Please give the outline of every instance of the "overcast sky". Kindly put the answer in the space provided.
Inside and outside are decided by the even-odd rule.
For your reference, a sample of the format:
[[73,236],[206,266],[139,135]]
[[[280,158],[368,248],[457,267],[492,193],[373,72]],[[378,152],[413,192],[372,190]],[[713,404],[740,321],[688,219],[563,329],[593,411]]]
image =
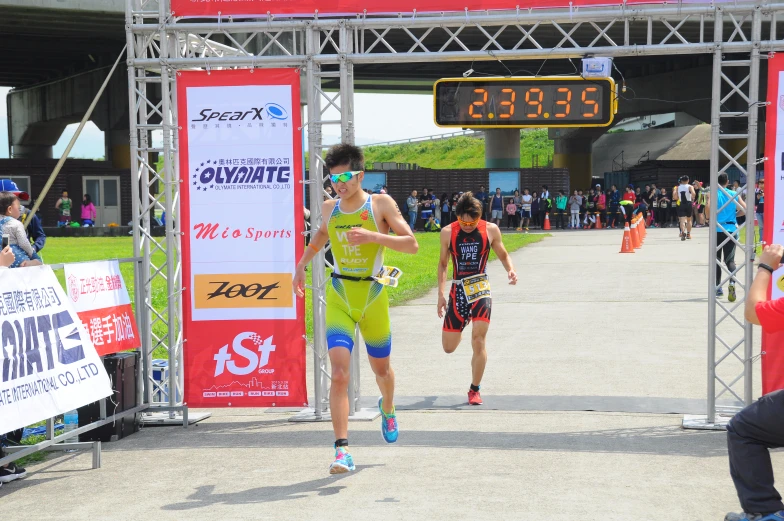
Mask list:
[[[355,94],[356,142],[361,145],[372,143],[447,133],[461,130],[437,128],[433,122],[433,106],[432,95],[364,94]],[[79,158],[100,158],[104,156],[103,132],[89,122],[69,156]],[[10,88],[0,88],[0,158],[9,158],[7,119],[5,98]],[[60,157],[78,125],[74,124],[68,127],[54,149],[54,157]],[[323,131],[325,144],[330,144],[338,139],[341,130],[336,126],[325,126]],[[328,111],[324,119],[331,119]]]

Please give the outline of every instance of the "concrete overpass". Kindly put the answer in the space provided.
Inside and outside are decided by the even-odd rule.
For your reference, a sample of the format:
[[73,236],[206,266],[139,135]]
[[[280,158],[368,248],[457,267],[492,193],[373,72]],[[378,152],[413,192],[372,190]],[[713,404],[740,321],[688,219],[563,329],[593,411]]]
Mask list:
[[[117,56],[125,43],[124,0],[0,0],[0,43],[9,51],[0,56],[0,85],[15,87],[8,99],[10,149],[13,157],[51,157],[53,147],[66,125],[80,119],[106,73],[106,68]],[[703,121],[709,121],[711,89],[711,54],[696,55],[637,56],[616,59],[615,64],[626,79],[627,91],[621,100],[619,118],[683,111]],[[580,61],[539,59],[523,61],[443,62],[395,64],[355,64],[355,91],[360,92],[432,92],[432,83],[441,77],[460,76],[471,66],[480,75],[574,74]],[[119,70],[92,120],[106,133],[107,155],[117,166],[128,166],[128,103],[126,70]],[[591,145],[606,129],[552,130],[550,134],[555,141],[555,165],[571,169],[575,186],[584,185],[591,175]],[[516,131],[495,130],[487,133],[487,164],[493,167],[519,167],[519,150]],[[480,31],[468,27],[460,34],[463,42],[481,47],[486,38]],[[540,29],[539,45],[556,45],[563,35],[554,30]],[[688,37],[700,31],[698,23],[687,22],[678,30]],[[410,47],[410,41],[388,39],[388,44],[402,52]],[[645,21],[629,24],[631,35],[645,31]],[[582,34],[580,29],[571,36],[579,41],[593,39],[596,34]],[[209,37],[219,44],[233,45],[218,32]],[[621,23],[606,32],[617,39],[616,32],[625,30]],[[264,42],[259,38],[248,51],[257,53]],[[508,49],[520,37],[501,35],[497,39],[515,38],[514,42],[503,42]],[[334,80],[326,79],[325,88],[335,89]]]
[[[0,47],[6,50],[0,58],[0,86],[15,87],[8,99],[9,147],[12,157],[31,158],[52,157],[52,149],[67,125],[80,121],[113,62],[125,44],[124,0],[0,0]],[[93,122],[105,132],[107,146],[106,157],[118,166],[129,167],[129,153],[127,75],[121,67],[94,113]]]

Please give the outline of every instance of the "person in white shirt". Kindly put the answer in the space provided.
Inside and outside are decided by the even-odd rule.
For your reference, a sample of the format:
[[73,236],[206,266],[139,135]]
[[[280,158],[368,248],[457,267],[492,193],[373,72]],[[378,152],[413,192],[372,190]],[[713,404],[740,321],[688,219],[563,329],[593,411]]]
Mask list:
[[569,201],[571,218],[569,226],[570,229],[575,229],[579,228],[579,215],[582,204],[583,197],[579,195],[577,190],[575,190]]
[[529,190],[526,188],[522,197],[521,198],[521,211],[522,221],[521,226],[525,232],[528,232],[531,218],[531,209],[533,198],[529,193]]

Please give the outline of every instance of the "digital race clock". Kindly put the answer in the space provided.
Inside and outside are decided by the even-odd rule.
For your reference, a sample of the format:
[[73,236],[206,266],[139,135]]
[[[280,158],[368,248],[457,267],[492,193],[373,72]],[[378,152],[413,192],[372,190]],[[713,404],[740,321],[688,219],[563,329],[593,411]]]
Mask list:
[[438,80],[434,87],[435,121],[438,126],[472,128],[579,127],[598,127],[611,125],[617,110],[615,83],[612,78],[550,77],[472,78],[457,78]]

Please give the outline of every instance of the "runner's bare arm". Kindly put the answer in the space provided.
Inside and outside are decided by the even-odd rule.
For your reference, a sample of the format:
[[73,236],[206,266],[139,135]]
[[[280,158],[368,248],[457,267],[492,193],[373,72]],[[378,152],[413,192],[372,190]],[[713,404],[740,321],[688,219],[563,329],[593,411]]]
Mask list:
[[321,249],[325,246],[329,239],[327,226],[328,220],[336,204],[336,200],[332,199],[324,202],[322,206],[322,222],[317,232],[311,237],[310,246],[306,248],[301,259],[297,264],[293,281],[293,286],[295,293],[301,297],[304,297],[305,267],[309,264]]
[[503,244],[501,232],[497,225],[488,222],[487,229],[488,237],[492,248],[508,273],[509,283],[514,286],[517,282],[517,276],[511,258]]
[[378,219],[386,222],[395,235],[391,235],[374,232],[361,228],[355,228],[348,232],[347,237],[349,244],[356,245],[371,243],[375,243],[399,252],[412,254],[416,254],[419,248],[418,243],[409,226],[404,219],[391,196],[383,194],[373,196]]
[[[760,325],[760,321],[756,311],[757,304],[768,300],[767,296],[772,276],[767,270],[759,270],[754,279],[746,298],[745,309],[744,315],[747,321],[756,325]],[[784,255],[784,247],[775,244],[765,247],[758,261],[762,264],[766,264],[775,270],[780,266],[777,264],[782,262],[782,255]]]
[[449,249],[452,230],[451,225],[447,225],[440,231],[440,255],[438,267],[438,290],[437,311],[439,318],[443,318],[447,305],[446,299],[444,294],[446,289],[447,283],[448,264],[450,255]]
[[744,200],[739,196],[733,201],[735,202],[736,210],[744,212],[746,211],[746,204]]

